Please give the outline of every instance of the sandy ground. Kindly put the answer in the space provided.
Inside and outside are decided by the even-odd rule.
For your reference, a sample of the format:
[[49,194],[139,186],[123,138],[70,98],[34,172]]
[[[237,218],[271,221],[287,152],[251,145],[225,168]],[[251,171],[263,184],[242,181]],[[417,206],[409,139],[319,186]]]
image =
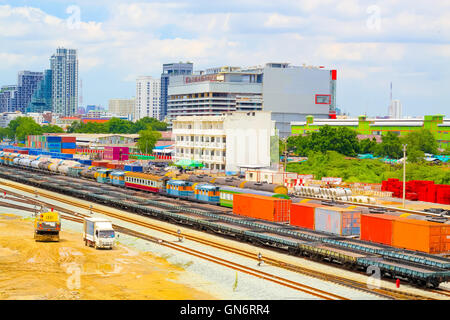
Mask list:
[[96,250],[92,248],[85,247],[80,234],[64,231],[60,232],[61,242],[54,243],[35,242],[33,238],[33,224],[31,220],[8,214],[0,214],[0,300],[12,299],[57,300],[61,299],[66,300],[78,299],[89,300],[120,299],[176,299],[215,299],[215,297],[182,283],[178,278],[185,275],[184,268],[169,264],[166,260],[152,255],[146,252],[136,251],[120,244],[113,250]]

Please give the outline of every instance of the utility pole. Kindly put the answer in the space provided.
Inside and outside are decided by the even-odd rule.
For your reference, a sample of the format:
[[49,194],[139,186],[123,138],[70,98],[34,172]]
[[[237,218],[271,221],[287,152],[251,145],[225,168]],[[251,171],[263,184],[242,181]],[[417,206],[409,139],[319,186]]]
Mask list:
[[284,140],[285,148],[284,154],[285,158],[285,165],[284,167],[285,171],[286,174],[287,170],[287,138]]
[[403,144],[403,180],[403,208],[405,208],[405,204],[406,186],[406,150],[407,144]]

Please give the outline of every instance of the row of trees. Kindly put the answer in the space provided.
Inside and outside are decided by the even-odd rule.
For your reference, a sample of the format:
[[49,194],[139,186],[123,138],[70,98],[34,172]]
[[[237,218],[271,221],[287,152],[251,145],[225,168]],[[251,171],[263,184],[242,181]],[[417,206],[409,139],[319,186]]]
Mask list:
[[70,133],[103,133],[126,134],[134,134],[138,133],[143,130],[145,130],[150,126],[152,130],[161,131],[167,131],[167,124],[156,119],[147,117],[141,119],[134,123],[130,121],[117,118],[113,118],[107,122],[101,123],[90,122],[86,123],[78,122],[79,121],[74,122],[68,127],[67,132]]
[[9,122],[11,123],[5,128],[0,128],[0,139],[7,138],[20,141],[24,141],[28,135],[40,135],[44,133],[64,133],[63,129],[57,126],[51,125],[47,125],[41,126],[35,122],[33,118],[29,117],[19,117]]
[[[403,153],[402,148],[402,144],[407,144],[408,161],[412,162],[417,162],[424,158],[424,153],[438,154],[438,144],[432,133],[426,129],[411,132],[403,137],[400,137],[394,133],[390,132],[382,136],[382,143],[377,143],[375,138],[358,140],[356,131],[344,127],[340,128],[333,128],[329,126],[324,126],[317,132],[309,133],[303,136],[292,136],[287,139],[287,149],[292,152],[300,156],[307,156],[311,152],[318,152],[335,151],[344,155],[353,157],[359,154],[371,153],[377,156],[393,158],[397,159],[402,157]],[[444,154],[449,154],[448,150],[444,150]],[[284,145],[280,145],[280,149],[284,149]]]
[[[144,130],[150,129],[156,131],[167,131],[167,124],[159,121],[153,118],[145,117],[134,123],[130,121],[115,118],[103,123],[92,123],[94,122],[83,123],[76,121],[67,130],[68,133],[97,133],[130,134],[136,134]],[[57,126],[51,125],[47,125],[41,126],[34,121],[31,117],[18,117],[10,122],[7,128],[0,128],[0,138],[8,138],[21,141],[25,140],[28,135],[40,135],[44,133],[64,133],[63,129]]]
[[[289,163],[286,169],[290,172],[296,172],[302,174],[313,174],[317,180],[323,177],[340,177],[345,181],[349,183],[355,182],[376,183],[380,183],[384,180],[391,178],[402,179],[403,170],[401,165],[392,165],[384,163],[380,161],[366,160],[357,160],[355,159],[347,160],[345,156],[333,151],[325,152],[310,152],[308,161],[301,163]],[[450,184],[450,170],[443,170],[441,166],[431,166],[418,163],[407,163],[407,180],[428,180],[433,181],[438,184]]]
[[[140,137],[137,146],[141,152],[151,153],[156,143],[161,137],[160,131],[167,130],[167,124],[152,118],[146,117],[134,123],[133,122],[114,118],[104,123],[86,123],[74,122],[67,130],[68,133],[103,133],[126,134],[133,134],[138,133]],[[63,129],[57,126],[51,125],[47,125],[41,126],[34,121],[31,117],[19,117],[10,122],[7,128],[0,128],[0,139],[8,138],[13,140],[22,141],[26,140],[28,135],[41,135],[45,133],[64,133]]]

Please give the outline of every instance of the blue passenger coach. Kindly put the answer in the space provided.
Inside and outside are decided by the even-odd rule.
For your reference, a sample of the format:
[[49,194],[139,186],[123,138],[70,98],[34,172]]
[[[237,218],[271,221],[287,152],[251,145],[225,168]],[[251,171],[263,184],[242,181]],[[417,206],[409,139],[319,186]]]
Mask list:
[[220,199],[220,187],[218,186],[213,185],[209,184],[200,184],[194,186],[195,199],[202,201],[209,202],[216,204],[219,203]]

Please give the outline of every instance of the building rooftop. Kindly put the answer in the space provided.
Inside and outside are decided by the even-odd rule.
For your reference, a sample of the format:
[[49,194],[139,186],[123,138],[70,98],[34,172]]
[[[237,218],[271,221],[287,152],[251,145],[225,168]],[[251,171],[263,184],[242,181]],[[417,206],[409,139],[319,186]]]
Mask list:
[[253,111],[235,111],[224,113],[220,115],[200,116],[195,115],[189,116],[178,116],[174,122],[176,121],[180,122],[181,121],[185,122],[200,121],[222,121],[226,118],[231,117],[236,117],[249,116],[253,114],[271,114],[271,112],[269,111],[255,111],[251,110]]
[[[312,122],[308,123],[308,121],[301,121],[291,122],[291,126],[303,126],[307,124],[311,125],[315,125],[346,126],[358,126],[360,121],[364,121],[369,122],[371,126],[383,126],[387,125],[394,126],[423,126],[426,116],[418,118],[390,118],[386,119],[372,118],[367,118],[364,116],[360,116],[359,118],[343,119],[317,119],[313,118]],[[450,119],[443,119],[443,123],[437,126],[446,126],[450,125]]]

